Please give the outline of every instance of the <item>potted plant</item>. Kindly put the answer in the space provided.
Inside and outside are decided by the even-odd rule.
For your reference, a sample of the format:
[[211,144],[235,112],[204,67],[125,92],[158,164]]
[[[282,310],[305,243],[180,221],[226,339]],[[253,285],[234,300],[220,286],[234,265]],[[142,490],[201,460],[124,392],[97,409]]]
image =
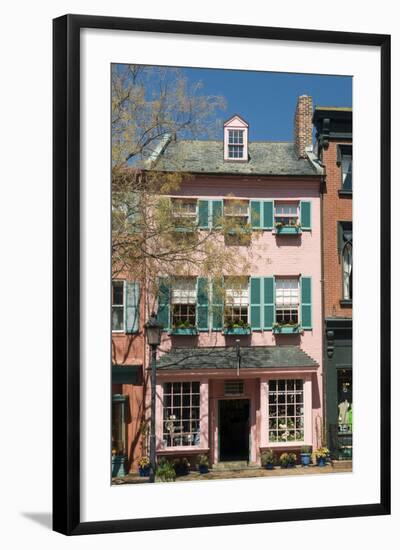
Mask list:
[[190,466],[190,464],[186,457],[182,457],[184,458],[178,458],[174,459],[173,463],[173,467],[175,471],[176,475],[180,476],[188,474]]
[[174,468],[169,461],[162,457],[158,463],[156,471],[156,480],[162,482],[174,482],[176,478],[176,474]]
[[287,453],[285,452],[280,455],[279,462],[280,462],[281,468],[293,468],[295,465],[297,458],[295,453]]
[[140,477],[148,477],[150,474],[150,461],[148,457],[144,456],[140,459],[139,464],[139,473]]
[[202,454],[199,458],[198,467],[200,474],[203,474],[208,473],[209,469],[209,462],[208,458],[206,454]]
[[317,449],[315,454],[317,463],[318,466],[322,467],[326,465],[326,462],[329,455],[329,449],[326,447],[321,447]]
[[261,455],[261,462],[262,466],[271,471],[274,467],[274,454],[272,450],[273,449],[266,449],[268,450],[262,452]]
[[312,447],[307,445],[301,447],[300,457],[301,461],[301,464],[306,467],[311,463],[311,459]]

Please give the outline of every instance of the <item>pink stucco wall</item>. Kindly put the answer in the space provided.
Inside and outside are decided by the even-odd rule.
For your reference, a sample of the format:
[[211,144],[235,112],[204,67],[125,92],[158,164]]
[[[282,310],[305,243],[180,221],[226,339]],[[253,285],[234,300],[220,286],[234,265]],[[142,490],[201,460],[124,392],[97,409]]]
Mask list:
[[[205,199],[221,199],[233,196],[242,199],[285,200],[311,200],[312,231],[303,231],[302,236],[276,236],[273,231],[259,231],[249,247],[240,247],[240,253],[247,255],[250,262],[250,272],[246,275],[257,276],[293,276],[302,275],[312,277],[312,329],[300,335],[275,335],[270,331],[253,331],[251,335],[239,338],[242,346],[266,346],[296,344],[320,365],[315,369],[290,370],[290,377],[305,379],[305,405],[308,418],[305,429],[305,444],[311,444],[315,447],[321,445],[322,415],[322,326],[321,303],[321,247],[319,178],[267,178],[250,176],[238,178],[220,175],[216,176],[199,176],[183,184],[177,196],[199,197]],[[259,448],[266,444],[266,428],[267,422],[266,393],[267,383],[271,376],[284,378],[289,372],[275,371],[273,375],[264,371],[259,373],[251,372],[241,373],[241,377],[246,377],[246,393],[251,399],[251,443],[250,460],[259,461]],[[203,379],[202,389],[203,395],[207,387],[210,419],[203,421],[201,447],[210,448],[212,460],[217,461],[218,426],[217,421],[217,404],[224,378],[235,377],[235,372],[215,372],[207,374],[208,385]],[[198,337],[172,337],[164,333],[162,348],[168,350],[172,345],[181,347],[234,345],[236,337],[225,336],[220,332],[200,333]],[[200,373],[164,373],[159,378],[159,395],[157,415],[158,421],[158,444],[161,445],[162,417],[162,382],[171,379],[199,379]]]

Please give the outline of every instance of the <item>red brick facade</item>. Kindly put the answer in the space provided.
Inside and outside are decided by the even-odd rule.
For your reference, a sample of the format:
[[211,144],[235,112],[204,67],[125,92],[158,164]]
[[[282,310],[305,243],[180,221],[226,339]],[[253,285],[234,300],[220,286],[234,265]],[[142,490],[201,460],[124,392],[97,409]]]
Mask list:
[[349,142],[338,141],[330,139],[328,143],[328,148],[323,150],[322,159],[326,172],[326,184],[322,202],[323,214],[323,229],[324,241],[323,245],[324,253],[324,304],[326,317],[352,317],[352,306],[340,304],[343,297],[343,286],[342,263],[338,248],[338,222],[352,222],[352,194],[341,195],[342,179],[341,167],[337,165],[337,144],[348,144]]

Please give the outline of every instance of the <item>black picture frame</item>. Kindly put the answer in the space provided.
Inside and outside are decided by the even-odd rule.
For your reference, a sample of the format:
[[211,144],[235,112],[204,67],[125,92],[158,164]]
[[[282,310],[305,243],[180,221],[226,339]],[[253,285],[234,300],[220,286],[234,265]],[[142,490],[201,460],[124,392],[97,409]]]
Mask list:
[[[66,15],[53,20],[53,140],[54,145],[53,162],[53,307],[53,530],[69,535],[230,525],[381,515],[390,514],[390,231],[390,36],[386,35],[207,23],[78,15]],[[217,36],[222,37],[250,38],[371,46],[379,46],[381,53],[381,151],[380,191],[381,207],[380,245],[381,249],[381,307],[380,392],[381,408],[380,475],[381,493],[379,502],[369,504],[267,511],[257,511],[91,522],[81,522],[80,517],[80,185],[80,31],[85,28]]]

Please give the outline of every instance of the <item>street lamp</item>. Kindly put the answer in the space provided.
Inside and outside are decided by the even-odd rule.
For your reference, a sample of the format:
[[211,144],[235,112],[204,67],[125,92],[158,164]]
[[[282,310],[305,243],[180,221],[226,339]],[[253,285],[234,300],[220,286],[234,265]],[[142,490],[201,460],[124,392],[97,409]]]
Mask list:
[[151,317],[144,326],[148,343],[151,349],[151,423],[150,446],[150,482],[154,483],[155,479],[156,459],[156,358],[157,348],[160,344],[163,327],[157,320],[156,312],[152,312]]

